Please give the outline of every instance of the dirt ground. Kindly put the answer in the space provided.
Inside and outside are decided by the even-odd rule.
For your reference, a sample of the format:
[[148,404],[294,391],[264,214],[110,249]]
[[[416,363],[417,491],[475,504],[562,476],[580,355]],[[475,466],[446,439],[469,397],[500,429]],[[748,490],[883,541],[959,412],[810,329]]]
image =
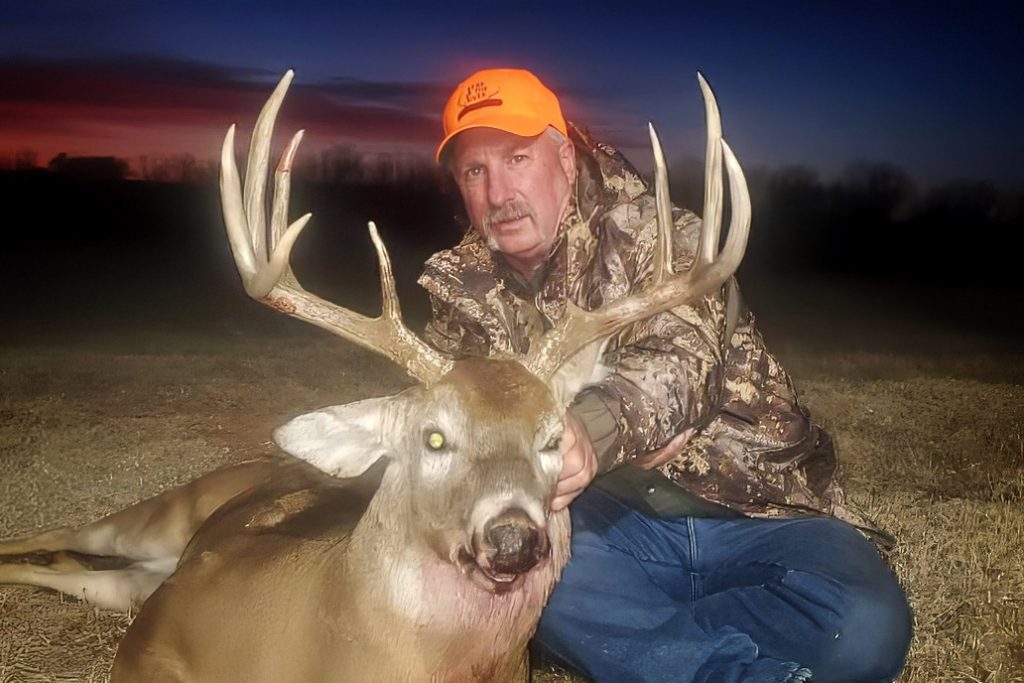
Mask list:
[[[900,539],[891,559],[912,598],[917,630],[903,682],[942,681],[1024,682],[1024,358],[1015,342],[991,341],[982,333],[892,318],[874,320],[873,334],[853,338],[868,314],[852,304],[827,322],[833,343],[809,330],[801,310],[762,318],[767,328],[789,330],[772,345],[793,373],[810,412],[836,435],[849,497]],[[83,524],[223,464],[274,451],[269,431],[288,417],[313,408],[397,391],[408,383],[401,373],[376,357],[249,304],[240,304],[245,313],[190,325],[124,314],[95,318],[87,314],[55,327],[8,327],[0,336],[0,538],[21,535],[52,526]],[[104,681],[114,650],[132,615],[101,612],[46,590],[2,586],[0,596],[0,681]],[[545,683],[578,679],[544,669],[534,678]]]

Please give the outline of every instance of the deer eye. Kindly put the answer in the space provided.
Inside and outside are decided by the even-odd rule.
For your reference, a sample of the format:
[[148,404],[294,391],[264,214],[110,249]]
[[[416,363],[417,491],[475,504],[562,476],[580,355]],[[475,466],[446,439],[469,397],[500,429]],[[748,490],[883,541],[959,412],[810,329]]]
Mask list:
[[442,432],[436,430],[432,430],[426,433],[425,442],[428,449],[434,451],[438,451],[445,447],[446,440]]

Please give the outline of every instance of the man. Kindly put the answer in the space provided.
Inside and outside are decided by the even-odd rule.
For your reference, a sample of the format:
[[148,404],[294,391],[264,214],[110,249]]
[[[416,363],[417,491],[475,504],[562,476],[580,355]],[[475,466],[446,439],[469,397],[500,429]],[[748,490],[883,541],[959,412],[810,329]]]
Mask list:
[[[870,543],[844,520],[856,523],[833,476],[836,464],[830,440],[798,404],[790,378],[767,349],[733,281],[721,293],[653,317],[612,340],[602,360],[613,373],[581,391],[567,413],[563,440],[564,464],[553,508],[570,507],[573,524],[572,557],[538,627],[537,640],[559,660],[598,681],[889,681],[901,671],[910,638],[910,616],[903,590]],[[456,88],[444,111],[444,137],[436,153],[459,187],[472,228],[458,246],[431,257],[420,280],[431,296],[434,314],[426,336],[438,348],[456,355],[526,352],[532,334],[562,317],[567,300],[589,310],[644,287],[651,274],[656,215],[654,197],[623,156],[564,121],[556,96],[528,71],[495,68],[473,74]],[[693,261],[700,220],[692,212],[676,210],[673,258],[678,270]]]

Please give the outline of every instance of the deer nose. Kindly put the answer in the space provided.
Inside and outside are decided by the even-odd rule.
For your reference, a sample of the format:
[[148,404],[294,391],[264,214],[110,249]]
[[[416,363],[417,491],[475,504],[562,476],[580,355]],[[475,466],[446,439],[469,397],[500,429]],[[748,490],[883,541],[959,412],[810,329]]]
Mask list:
[[524,510],[507,510],[485,524],[483,532],[484,551],[491,569],[496,572],[508,574],[522,574],[533,568],[548,552],[548,542],[546,533],[536,525]]

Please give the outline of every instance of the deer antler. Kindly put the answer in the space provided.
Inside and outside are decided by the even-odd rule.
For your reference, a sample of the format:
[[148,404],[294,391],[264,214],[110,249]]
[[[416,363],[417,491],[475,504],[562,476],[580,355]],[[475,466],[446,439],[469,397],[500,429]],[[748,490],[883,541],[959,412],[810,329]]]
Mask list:
[[[742,170],[729,147],[721,137],[720,117],[714,95],[703,77],[697,74],[705,100],[708,135],[704,216],[696,259],[687,271],[674,275],[671,264],[671,235],[673,228],[666,164],[660,142],[653,125],[649,127],[656,167],[656,194],[658,242],[655,248],[653,281],[646,291],[620,299],[593,311],[586,311],[568,302],[564,317],[532,347],[523,362],[530,371],[544,379],[551,378],[566,361],[588,344],[608,337],[625,326],[709,294],[720,288],[739,266],[746,247],[751,215],[750,199]],[[725,246],[717,256],[722,216],[722,164],[723,156],[729,180],[732,215]]]
[[260,113],[251,139],[243,196],[241,183],[234,156],[234,124],[228,129],[222,149],[220,185],[225,224],[234,259],[246,292],[254,299],[388,357],[422,383],[431,384],[447,372],[453,362],[431,348],[403,324],[389,257],[373,222],[369,223],[370,235],[378,255],[382,293],[382,314],[376,318],[367,317],[314,296],[302,288],[291,270],[289,256],[296,239],[311,217],[308,212],[286,227],[291,167],[304,131],[297,132],[282,155],[275,173],[275,188],[271,213],[270,242],[267,246],[264,212],[264,196],[270,152],[270,142],[277,113],[294,74],[290,69],[283,77]]

